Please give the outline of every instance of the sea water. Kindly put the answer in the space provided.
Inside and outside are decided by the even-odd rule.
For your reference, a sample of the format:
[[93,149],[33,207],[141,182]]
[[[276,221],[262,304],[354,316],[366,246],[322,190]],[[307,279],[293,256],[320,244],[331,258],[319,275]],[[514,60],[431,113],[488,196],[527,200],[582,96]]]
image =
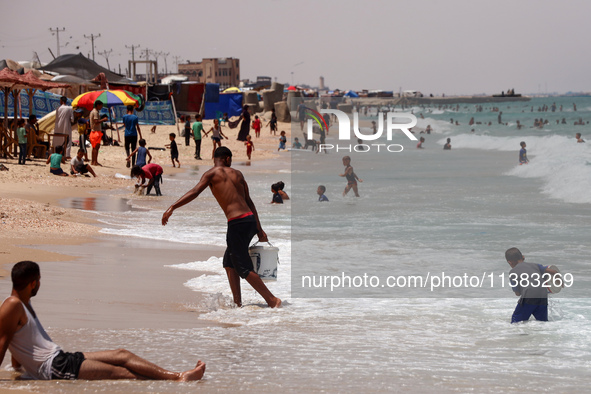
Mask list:
[[[183,285],[195,290],[200,318],[231,325],[194,330],[144,330],[51,332],[54,338],[92,335],[95,347],[110,348],[122,337],[126,346],[142,347],[142,354],[172,368],[183,368],[198,356],[208,363],[206,378],[198,387],[199,391],[302,392],[406,391],[411,392],[489,392],[530,390],[556,392],[587,391],[591,381],[590,281],[591,146],[574,142],[575,131],[587,135],[588,126],[573,126],[575,119],[591,120],[591,98],[537,98],[527,102],[484,104],[482,113],[474,105],[460,104],[458,108],[420,107],[406,108],[419,117],[416,135],[426,137],[423,150],[400,134],[393,142],[405,146],[403,152],[387,154],[292,152],[292,162],[255,163],[249,167],[234,164],[245,174],[263,226],[273,245],[280,248],[278,280],[267,285],[285,304],[280,310],[266,308],[261,297],[243,282],[244,308],[235,308],[219,256],[168,267],[172,270],[194,270],[196,276]],[[196,183],[204,169],[195,166],[186,174],[164,180],[162,199],[142,197],[130,201],[134,207],[148,209],[140,215],[135,212],[95,212],[104,224],[103,233],[192,244],[225,245],[225,218],[209,191],[175,212],[166,228],[159,224],[163,210]],[[517,300],[507,283],[499,282],[510,269],[503,256],[506,248],[518,247],[530,262],[556,265],[575,280],[559,294],[549,296],[549,322],[509,323]],[[431,286],[307,288],[302,285],[302,276],[364,275],[379,277],[441,275],[493,278],[482,286]],[[91,386],[97,390],[192,392],[194,386],[155,382],[126,382]],[[350,155],[355,172],[364,181],[358,184],[360,197],[344,196],[343,155]],[[283,179],[292,198],[283,205],[271,205],[270,184]],[[519,142],[526,141],[530,164],[518,165]],[[331,202],[319,204],[316,189],[322,183]],[[556,102],[557,112],[538,112],[536,108]],[[541,129],[531,128],[535,117],[551,121]],[[429,124],[434,130],[431,135],[417,134]],[[451,138],[451,152],[441,149],[447,138]],[[326,143],[338,143],[332,128]],[[491,107],[502,110],[502,125]],[[518,119],[525,126],[519,131],[515,125]],[[467,125],[471,117],[482,124]],[[568,124],[555,124],[564,117]],[[299,136],[298,125],[291,136]]]

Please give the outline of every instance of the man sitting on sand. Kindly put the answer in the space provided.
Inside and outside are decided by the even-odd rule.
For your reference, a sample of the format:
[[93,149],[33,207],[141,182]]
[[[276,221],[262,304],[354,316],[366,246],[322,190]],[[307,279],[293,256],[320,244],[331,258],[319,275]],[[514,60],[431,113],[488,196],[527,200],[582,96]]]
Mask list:
[[58,379],[79,379],[92,380],[115,379],[140,379],[189,381],[202,379],[205,369],[205,364],[199,360],[194,369],[181,373],[168,371],[124,349],[106,351],[66,353],[53,342],[42,326],[29,300],[36,295],[40,287],[40,270],[37,263],[30,261],[22,261],[14,265],[11,272],[13,287],[11,296],[6,299],[0,307],[0,364],[4,359],[7,348],[12,353],[12,364],[15,369],[25,371],[24,377],[43,380]]
[[208,186],[228,219],[227,246],[223,259],[223,266],[226,271],[234,301],[238,306],[242,306],[240,278],[246,279],[249,284],[262,296],[270,307],[281,307],[281,300],[273,295],[255,271],[248,250],[251,239],[257,234],[260,242],[268,242],[267,235],[262,229],[255,206],[250,197],[248,186],[242,173],[231,168],[232,158],[232,152],[226,147],[218,147],[214,153],[214,167],[204,173],[197,185],[169,207],[162,217],[162,224],[166,225],[174,210],[187,204],[199,196]]

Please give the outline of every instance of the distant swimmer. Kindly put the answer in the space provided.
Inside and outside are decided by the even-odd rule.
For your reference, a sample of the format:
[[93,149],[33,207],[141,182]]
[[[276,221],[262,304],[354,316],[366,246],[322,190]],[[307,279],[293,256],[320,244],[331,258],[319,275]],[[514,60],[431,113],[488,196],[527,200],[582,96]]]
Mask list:
[[427,125],[426,131],[425,129],[426,134],[431,134],[431,132],[433,129],[432,130],[431,125]]
[[422,143],[423,144],[425,142],[425,138],[424,137],[420,137],[419,143],[418,143],[416,147],[418,148],[416,149],[423,149]]
[[517,248],[510,248],[505,253],[506,260],[511,267],[509,278],[512,289],[516,295],[520,297],[511,319],[511,323],[517,323],[521,321],[528,321],[532,314],[537,321],[548,321],[547,313],[548,297],[548,288],[543,285],[546,278],[552,276],[552,282],[559,272],[544,265],[524,262],[525,258]]
[[444,146],[443,149],[446,150],[451,150],[451,138],[447,138],[447,142]]
[[318,202],[328,202],[329,200],[325,195],[324,193],[326,192],[326,187],[323,185],[319,185],[317,189],[317,193],[319,196]]
[[23,372],[23,378],[42,380],[90,380],[141,379],[181,381],[191,381],[201,379],[205,371],[205,363],[198,361],[194,369],[183,372],[173,372],[162,368],[124,349],[73,353],[65,352],[53,342],[42,326],[37,315],[30,302],[38,293],[41,277],[39,265],[31,261],[21,261],[13,266],[11,274],[12,282],[12,291],[10,296],[6,298],[0,307],[0,364],[4,359],[7,349],[11,354],[13,367],[19,372]]
[[526,143],[522,141],[523,142],[520,142],[521,149],[519,152],[519,163],[520,165],[525,164],[527,164],[529,161],[527,157]]
[[585,140],[582,139],[581,134],[582,133],[576,133],[576,136],[575,137],[577,141],[577,143],[585,143]]
[[232,160],[232,152],[226,147],[218,147],[214,154],[214,167],[204,173],[197,185],[169,207],[162,217],[162,224],[166,225],[174,211],[194,200],[208,187],[224,212],[228,222],[228,228],[226,238],[227,247],[223,259],[223,267],[225,268],[235,304],[240,307],[242,304],[240,278],[245,279],[265,300],[270,307],[281,307],[281,300],[273,295],[255,271],[248,250],[251,239],[257,234],[260,242],[267,242],[268,238],[261,226],[255,205],[251,199],[247,183],[241,172],[231,168]]
[[345,167],[345,173],[338,175],[346,178],[348,183],[343,192],[344,197],[349,191],[352,187],[356,197],[360,197],[359,196],[357,185],[357,181],[363,182],[355,173],[353,168],[350,164],[352,159],[348,156],[344,156],[342,160],[343,164]]
[[273,194],[271,204],[283,204],[283,199],[281,195],[279,193],[279,187],[276,182],[275,184],[271,185],[271,191]]
[[285,185],[286,184],[282,181],[280,181],[276,183],[276,184],[278,188],[278,192],[282,199],[284,200],[288,200],[290,199],[286,192],[284,191]]

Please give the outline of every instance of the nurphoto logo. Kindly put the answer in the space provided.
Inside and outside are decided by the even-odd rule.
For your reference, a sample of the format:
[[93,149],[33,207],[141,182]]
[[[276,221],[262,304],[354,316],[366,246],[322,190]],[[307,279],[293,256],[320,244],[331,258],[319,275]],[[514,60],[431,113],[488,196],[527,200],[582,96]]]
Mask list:
[[[378,112],[378,126],[374,134],[361,134],[359,127],[359,116],[358,112],[353,112],[353,133],[358,143],[350,145],[319,143],[319,151],[325,151],[334,150],[337,152],[342,151],[369,152],[376,149],[379,153],[383,149],[389,152],[400,152],[404,149],[402,145],[398,144],[370,143],[366,143],[366,141],[376,141],[381,138],[384,132],[384,113]],[[312,109],[306,108],[306,112],[308,116],[307,123],[307,139],[313,139],[313,131],[316,126],[325,133],[328,132],[328,126],[322,114],[331,114],[335,116],[338,121],[338,127],[339,131],[338,138],[339,141],[351,141],[351,122],[349,117],[345,112],[334,109],[321,109],[320,113]],[[401,130],[411,141],[417,141],[417,139],[410,130],[417,124],[417,119],[413,114],[405,113],[386,112],[385,116],[386,122],[386,139],[391,142],[394,130]],[[404,123],[398,123],[394,121],[401,119],[410,119],[410,122]]]

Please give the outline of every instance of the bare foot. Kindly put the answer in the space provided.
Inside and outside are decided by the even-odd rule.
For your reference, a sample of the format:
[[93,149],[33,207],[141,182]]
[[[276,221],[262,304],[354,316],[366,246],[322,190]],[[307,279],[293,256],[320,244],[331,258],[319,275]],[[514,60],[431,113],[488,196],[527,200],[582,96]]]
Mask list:
[[179,379],[179,381],[183,382],[199,380],[203,377],[206,368],[206,364],[199,360],[196,366],[193,370],[187,371],[182,373]]
[[280,308],[282,304],[282,302],[280,298],[274,297],[274,302],[270,303],[268,303],[269,307],[274,308]]

